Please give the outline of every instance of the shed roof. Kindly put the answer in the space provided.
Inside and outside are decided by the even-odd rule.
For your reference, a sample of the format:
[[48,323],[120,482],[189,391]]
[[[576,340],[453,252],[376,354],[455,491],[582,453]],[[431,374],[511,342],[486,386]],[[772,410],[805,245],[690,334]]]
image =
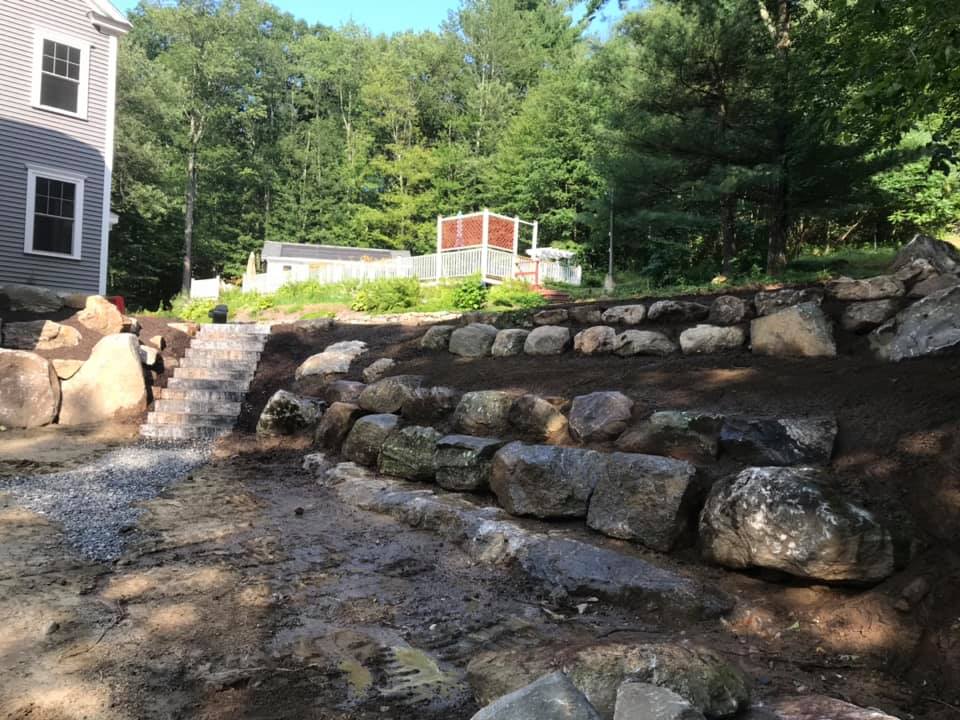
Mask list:
[[410,251],[340,246],[290,243],[271,241],[265,241],[261,255],[263,259],[318,260],[359,261],[366,259],[387,259],[399,257],[410,257]]

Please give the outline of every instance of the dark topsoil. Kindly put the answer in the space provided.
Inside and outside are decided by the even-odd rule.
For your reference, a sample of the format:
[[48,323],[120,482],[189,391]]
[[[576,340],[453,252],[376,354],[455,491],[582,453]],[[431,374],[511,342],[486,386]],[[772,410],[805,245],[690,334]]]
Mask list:
[[[306,357],[339,340],[364,339],[371,349],[353,367],[347,379],[360,379],[361,370],[376,358],[391,357],[399,362],[393,374],[423,374],[428,384],[453,386],[461,390],[504,389],[570,398],[596,390],[619,389],[635,399],[637,419],[657,409],[708,409],[725,413],[782,416],[835,414],[841,428],[831,468],[838,488],[885,520],[898,536],[902,566],[893,577],[875,588],[831,588],[761,573],[720,573],[720,585],[745,601],[727,627],[739,643],[756,645],[778,661],[799,655],[808,658],[801,666],[822,671],[823,691],[830,695],[832,678],[848,677],[864,666],[890,674],[888,687],[862,688],[852,696],[920,717],[956,717],[956,690],[960,685],[960,497],[960,356],[948,356],[891,364],[872,359],[862,337],[839,336],[840,357],[834,360],[788,360],[753,356],[747,351],[712,356],[663,358],[565,355],[561,356],[463,359],[444,352],[424,352],[418,346],[424,327],[354,325],[319,331],[293,326],[275,326],[240,419],[240,430],[251,431],[268,396],[282,387],[322,396],[322,383],[293,384],[294,370]],[[685,549],[671,560],[709,581],[716,581],[717,569],[703,567],[694,547]],[[910,608],[895,608],[904,587],[920,576],[930,585],[930,593]],[[663,327],[675,335],[680,327]],[[720,465],[713,474],[730,469]]]

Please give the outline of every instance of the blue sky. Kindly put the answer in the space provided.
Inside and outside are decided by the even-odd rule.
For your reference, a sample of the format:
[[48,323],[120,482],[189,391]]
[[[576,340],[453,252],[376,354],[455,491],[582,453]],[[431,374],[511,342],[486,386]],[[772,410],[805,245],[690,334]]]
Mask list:
[[[415,0],[411,3],[400,0],[365,0],[358,2],[327,0],[273,0],[274,5],[298,18],[313,22],[318,21],[335,27],[351,20],[367,27],[376,33],[390,33],[408,30],[437,30],[450,11],[459,5],[458,0]],[[137,0],[112,0],[119,9],[126,12],[137,4]],[[596,21],[593,30],[600,33],[605,29],[606,23]],[[617,3],[610,1],[608,12],[616,8]]]

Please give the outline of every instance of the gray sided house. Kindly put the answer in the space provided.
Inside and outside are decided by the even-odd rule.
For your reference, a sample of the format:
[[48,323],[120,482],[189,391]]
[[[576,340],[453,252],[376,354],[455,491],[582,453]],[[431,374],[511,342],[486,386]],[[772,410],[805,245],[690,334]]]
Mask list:
[[0,46],[0,283],[27,284],[85,293],[104,293],[106,286],[114,132],[116,75],[118,39],[131,28],[125,17],[107,0],[0,0],[4,21]]

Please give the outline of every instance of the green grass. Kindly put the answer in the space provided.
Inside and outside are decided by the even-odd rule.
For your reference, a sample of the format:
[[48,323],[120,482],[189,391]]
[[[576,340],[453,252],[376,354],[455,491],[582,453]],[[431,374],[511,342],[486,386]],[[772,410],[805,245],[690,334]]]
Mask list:
[[627,271],[615,273],[616,286],[612,293],[605,292],[602,286],[603,274],[585,273],[585,284],[581,286],[550,284],[554,288],[562,290],[576,300],[621,299],[644,296],[655,297],[665,297],[681,295],[710,294],[730,290],[751,288],[773,284],[810,284],[823,282],[841,276],[861,278],[884,274],[895,256],[896,247],[867,248],[845,248],[835,251],[804,254],[790,263],[781,277],[772,277],[760,271],[728,278],[723,282],[657,285],[650,278],[638,273]]

